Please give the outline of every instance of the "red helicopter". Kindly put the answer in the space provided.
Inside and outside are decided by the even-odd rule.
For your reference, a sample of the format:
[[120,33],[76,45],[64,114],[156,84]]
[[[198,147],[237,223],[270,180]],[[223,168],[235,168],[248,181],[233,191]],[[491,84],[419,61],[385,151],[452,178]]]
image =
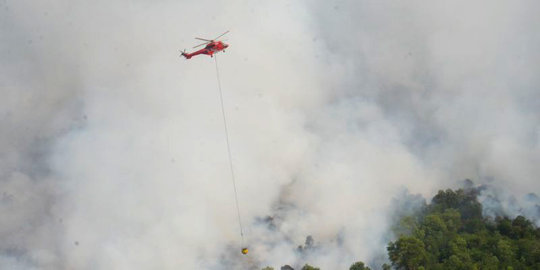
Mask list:
[[200,54],[204,54],[209,55],[213,58],[213,54],[218,52],[221,51],[225,52],[225,50],[229,45],[220,41],[215,41],[219,38],[223,36],[229,32],[230,31],[226,31],[226,32],[211,40],[196,37],[195,39],[201,40],[205,41],[205,42],[194,47],[192,48],[196,48],[201,46],[206,45],[205,48],[199,50],[191,53],[186,53],[185,50],[180,54],[186,58],[186,59],[190,59],[192,57]]

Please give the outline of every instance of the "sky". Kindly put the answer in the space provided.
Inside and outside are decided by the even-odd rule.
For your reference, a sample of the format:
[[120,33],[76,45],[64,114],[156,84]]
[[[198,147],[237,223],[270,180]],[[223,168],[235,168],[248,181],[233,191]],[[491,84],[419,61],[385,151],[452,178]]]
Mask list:
[[[0,214],[0,269],[251,269],[288,264],[298,267],[306,263],[326,269],[345,269],[360,259],[376,269],[385,261],[385,245],[393,239],[389,229],[396,209],[405,198],[431,198],[439,189],[460,188],[465,178],[486,187],[478,199],[485,203],[485,214],[524,215],[540,225],[539,200],[534,193],[540,189],[540,50],[538,1],[453,1],[448,3],[419,1],[190,1],[133,1],[0,0]],[[202,55],[188,60],[179,57],[179,51],[200,44],[193,37],[212,38],[230,29],[224,40],[231,47],[214,58]],[[215,68],[220,74],[244,238],[240,237]],[[244,245],[251,250],[247,257],[239,253]],[[312,236],[314,244],[307,244],[306,237]]]

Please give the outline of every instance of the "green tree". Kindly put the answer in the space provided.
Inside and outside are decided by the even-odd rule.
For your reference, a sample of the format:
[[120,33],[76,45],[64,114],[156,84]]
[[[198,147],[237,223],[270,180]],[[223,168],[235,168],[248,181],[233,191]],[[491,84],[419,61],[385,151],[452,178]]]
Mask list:
[[456,233],[461,226],[461,216],[460,212],[454,209],[445,209],[445,210],[441,216],[444,221],[444,222],[449,233]]
[[305,264],[302,268],[301,270],[320,270],[320,268],[318,268],[308,265],[310,264]]
[[424,248],[424,243],[420,240],[414,237],[403,236],[398,239],[395,243],[390,243],[387,249],[388,249],[390,259],[393,265],[399,268],[412,269],[410,270],[416,269],[420,266],[424,265],[426,261],[427,254]]
[[498,270],[499,268],[499,261],[496,256],[491,255],[483,258],[480,265],[481,265],[480,269],[493,270]]
[[355,263],[348,269],[351,270],[372,270],[369,267],[365,266],[366,265],[362,262],[360,261]]
[[512,260],[514,256],[514,252],[513,247],[510,241],[502,239],[497,242],[497,256],[501,262],[506,263],[511,263]]

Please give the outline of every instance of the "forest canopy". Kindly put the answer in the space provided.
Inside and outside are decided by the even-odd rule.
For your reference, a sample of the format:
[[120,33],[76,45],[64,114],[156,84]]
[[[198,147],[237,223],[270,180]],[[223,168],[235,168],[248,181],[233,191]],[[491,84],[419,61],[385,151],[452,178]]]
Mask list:
[[487,218],[482,216],[482,206],[477,199],[477,189],[461,189],[454,191],[449,189],[445,191],[439,191],[430,204],[414,215],[402,217],[395,229],[401,233],[396,241],[390,242],[387,248],[389,258],[394,268],[399,269],[540,269],[540,230],[529,220],[522,216],[518,216],[513,219],[506,217]]
[[[540,230],[529,220],[521,215],[514,218],[503,216],[492,218],[482,216],[482,205],[477,198],[479,190],[472,188],[453,190],[440,190],[433,198],[430,204],[426,204],[412,214],[401,216],[393,227],[393,232],[398,238],[387,245],[389,264],[373,266],[372,269],[397,269],[412,270],[431,269],[438,270],[455,269],[460,270],[491,269],[495,270],[502,269],[510,270],[525,269],[540,269]],[[367,270],[371,268],[360,261],[352,264],[348,270]],[[307,264],[301,269],[320,269]]]

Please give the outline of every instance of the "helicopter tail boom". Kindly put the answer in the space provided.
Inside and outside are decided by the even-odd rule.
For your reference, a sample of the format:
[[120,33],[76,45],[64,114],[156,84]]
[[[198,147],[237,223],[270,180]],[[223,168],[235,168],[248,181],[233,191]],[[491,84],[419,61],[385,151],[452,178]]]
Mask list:
[[187,59],[189,59],[194,55],[188,54],[186,53],[185,50],[181,52],[181,56],[183,56]]

